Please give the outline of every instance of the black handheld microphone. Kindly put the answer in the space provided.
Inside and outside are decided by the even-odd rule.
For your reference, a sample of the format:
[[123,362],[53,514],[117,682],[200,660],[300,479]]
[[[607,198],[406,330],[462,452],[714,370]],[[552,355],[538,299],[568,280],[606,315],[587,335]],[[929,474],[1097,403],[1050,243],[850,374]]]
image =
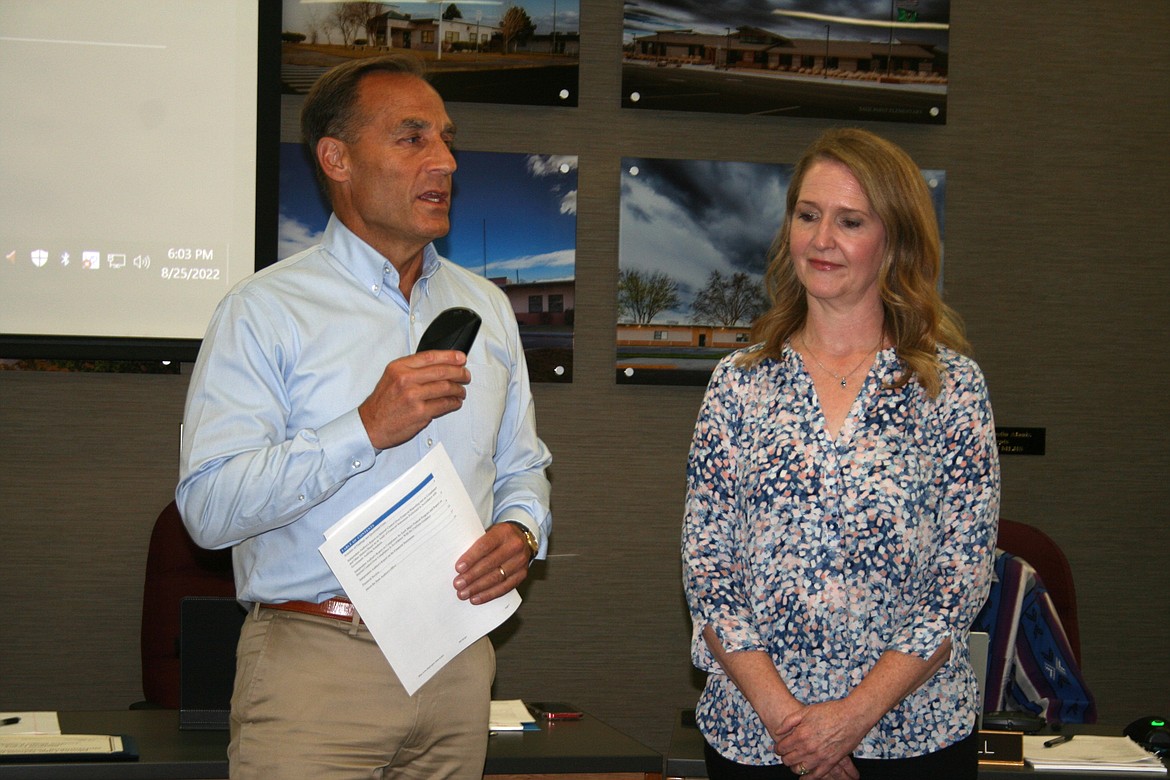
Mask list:
[[481,324],[481,317],[469,309],[461,307],[454,307],[445,310],[438,315],[426,329],[420,339],[416,352],[431,350],[456,350],[468,354],[475,339]]

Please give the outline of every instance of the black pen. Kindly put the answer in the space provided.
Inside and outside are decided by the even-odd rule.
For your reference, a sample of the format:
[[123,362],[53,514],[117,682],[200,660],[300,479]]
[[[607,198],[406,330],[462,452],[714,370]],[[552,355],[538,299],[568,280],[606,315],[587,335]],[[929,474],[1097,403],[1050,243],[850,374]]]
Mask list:
[[1048,740],[1043,743],[1044,748],[1051,748],[1070,741],[1074,738],[1072,734],[1064,734]]
[[17,716],[12,717],[7,717],[1,720],[0,721],[0,726],[4,726],[15,725],[21,722],[21,718]]

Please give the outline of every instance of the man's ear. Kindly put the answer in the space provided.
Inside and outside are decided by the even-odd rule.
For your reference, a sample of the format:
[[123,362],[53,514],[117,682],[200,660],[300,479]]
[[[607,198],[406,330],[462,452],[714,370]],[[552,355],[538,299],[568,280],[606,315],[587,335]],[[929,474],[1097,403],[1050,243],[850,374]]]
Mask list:
[[317,158],[323,172],[328,179],[339,182],[348,180],[349,176],[348,153],[347,145],[339,139],[327,136],[319,139],[316,150]]

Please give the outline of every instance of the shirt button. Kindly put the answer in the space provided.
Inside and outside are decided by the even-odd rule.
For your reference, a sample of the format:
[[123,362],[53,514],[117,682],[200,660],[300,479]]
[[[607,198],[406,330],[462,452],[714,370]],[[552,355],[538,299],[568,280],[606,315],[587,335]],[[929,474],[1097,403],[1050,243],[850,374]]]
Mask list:
[[303,494],[298,496],[298,500],[300,501],[304,501],[305,500],[305,496]]
[[373,284],[371,287],[372,292],[376,293],[379,291],[380,287],[378,284]]
[[361,467],[362,463],[358,460],[354,460],[352,463],[353,468],[357,469]]
[[426,441],[427,446],[429,447],[433,446],[433,438],[429,437],[428,437]]

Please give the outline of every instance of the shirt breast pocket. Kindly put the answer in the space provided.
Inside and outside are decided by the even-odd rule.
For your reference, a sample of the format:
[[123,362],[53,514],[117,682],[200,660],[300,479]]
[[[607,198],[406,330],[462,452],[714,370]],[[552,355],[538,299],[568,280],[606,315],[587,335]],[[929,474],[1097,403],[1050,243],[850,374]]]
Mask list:
[[508,374],[506,370],[497,364],[475,363],[468,361],[467,368],[471,376],[471,382],[467,389],[467,396],[457,424],[469,428],[471,442],[477,454],[490,457],[494,454],[507,399]]

